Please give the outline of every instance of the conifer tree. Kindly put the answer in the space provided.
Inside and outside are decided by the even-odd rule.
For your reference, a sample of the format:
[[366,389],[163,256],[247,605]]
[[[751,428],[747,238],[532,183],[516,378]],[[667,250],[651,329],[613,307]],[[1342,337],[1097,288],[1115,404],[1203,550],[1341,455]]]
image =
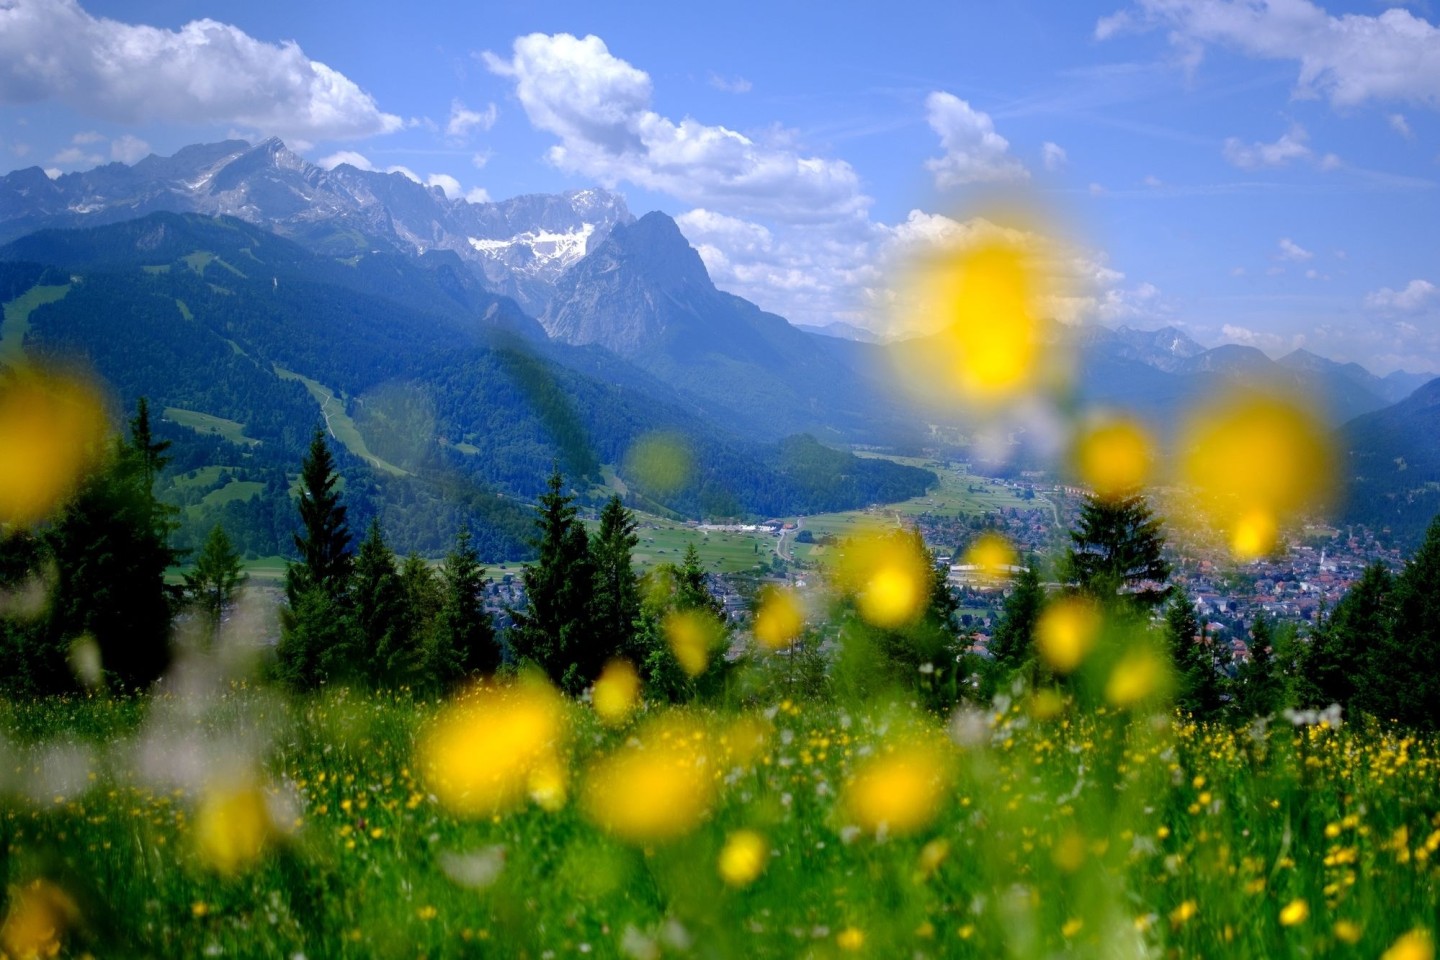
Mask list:
[[1044,607],[1045,597],[1033,558],[1016,580],[1011,593],[1004,602],[998,624],[993,633],[988,647],[997,673],[1007,674],[1019,668],[1032,657],[1035,629]]
[[633,568],[632,552],[638,544],[637,527],[633,514],[625,508],[617,494],[607,502],[601,513],[598,531],[591,541],[591,560],[595,578],[592,599],[593,627],[599,653],[606,658],[634,652],[636,621],[640,614],[639,582]]
[[1111,605],[1119,600],[1149,611],[1163,604],[1169,594],[1169,564],[1162,557],[1163,538],[1159,522],[1140,493],[1132,493],[1112,498],[1086,497],[1076,529],[1071,532],[1071,546],[1068,553],[1069,575],[1079,588],[1104,604]]
[[88,633],[99,646],[104,670],[124,691],[146,688],[163,674],[170,661],[170,624],[180,591],[166,584],[165,572],[180,556],[168,543],[175,526],[175,509],[156,499],[153,482],[168,461],[164,454],[170,443],[152,438],[146,402],[140,400],[126,440],[119,442],[108,465],[86,477],[45,536],[59,578],[49,622],[50,649],[61,653],[75,638]]
[[1214,641],[1205,635],[1191,599],[1181,590],[1175,590],[1165,610],[1166,633],[1177,678],[1176,707],[1198,719],[1211,719],[1224,708],[1227,676],[1224,672],[1229,660]]
[[1389,695],[1388,709],[1377,703],[1374,710],[1382,717],[1393,717],[1404,723],[1428,729],[1440,726],[1440,514],[1428,526],[1421,545],[1395,580],[1393,626],[1377,657],[1376,684]]
[[601,658],[595,655],[590,629],[589,596],[593,583],[586,530],[578,518],[572,497],[564,494],[564,480],[557,466],[548,480],[547,492],[539,498],[535,523],[540,536],[533,542],[538,551],[537,562],[525,565],[523,574],[527,603],[524,611],[511,611],[516,623],[510,635],[511,646],[519,660],[536,664],[568,692],[577,693],[591,680]]
[[374,517],[354,559],[351,583],[353,602],[353,631],[346,644],[352,648],[351,666],[355,674],[374,686],[399,686],[409,681],[417,662],[408,642],[408,625],[404,620],[403,597],[394,554],[384,539],[379,519]]
[[223,614],[247,578],[242,569],[240,559],[223,527],[217,523],[212,529],[200,551],[192,571],[184,575],[185,587],[190,599],[207,619],[212,631],[217,627]]
[[303,530],[293,537],[300,561],[288,564],[286,574],[287,607],[281,613],[282,636],[276,650],[278,678],[296,689],[311,689],[331,678],[353,674],[347,626],[350,621],[349,587],[352,559],[345,506],[340,501],[334,462],[324,438],[323,429],[317,428],[301,468],[301,488],[298,505]]
[[1248,646],[1250,657],[1238,670],[1235,696],[1236,708],[1242,720],[1273,714],[1283,705],[1284,682],[1274,650],[1275,642],[1274,630],[1268,618],[1262,613],[1255,617]]
[[1312,634],[1309,647],[1301,661],[1302,688],[1301,701],[1305,706],[1324,707],[1337,702],[1347,709],[1356,708],[1370,710],[1384,707],[1386,698],[1377,669],[1384,666],[1376,661],[1383,653],[1393,629],[1394,613],[1393,606],[1394,580],[1384,565],[1377,562],[1369,565]]
[[479,557],[474,549],[469,527],[462,527],[444,564],[441,605],[437,613],[431,660],[434,679],[442,684],[449,684],[466,675],[491,674],[499,667],[501,658],[493,623],[483,604],[484,581]]

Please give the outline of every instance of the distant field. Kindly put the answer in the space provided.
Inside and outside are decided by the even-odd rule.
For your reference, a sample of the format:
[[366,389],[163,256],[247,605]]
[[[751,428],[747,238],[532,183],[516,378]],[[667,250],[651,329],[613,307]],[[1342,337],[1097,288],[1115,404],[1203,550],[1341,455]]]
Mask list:
[[344,410],[344,403],[330,389],[319,382],[276,365],[274,372],[283,379],[298,380],[304,385],[318,403],[330,434],[352,452],[377,468],[394,475],[409,475],[407,471],[378,457],[371,452],[354,421]]
[[[818,538],[827,534],[842,538],[864,527],[878,524],[893,526],[907,523],[924,513],[952,516],[982,514],[1004,508],[1036,509],[1040,506],[1034,501],[1025,501],[1011,490],[987,479],[963,473],[953,466],[919,458],[883,457],[898,463],[930,469],[941,478],[938,487],[923,496],[893,504],[881,505],[872,510],[856,510],[808,516],[799,519],[800,526]],[[826,547],[816,544],[795,543],[793,549],[797,559],[823,562]]]
[[14,366],[24,360],[23,341],[29,327],[29,319],[32,312],[40,306],[60,300],[69,293],[70,285],[37,285],[21,296],[5,304],[3,310],[3,317],[0,321],[0,364]]
[[245,424],[239,422],[184,408],[166,407],[163,414],[165,419],[203,434],[218,434],[230,442],[239,445],[258,445],[260,441],[244,435]]

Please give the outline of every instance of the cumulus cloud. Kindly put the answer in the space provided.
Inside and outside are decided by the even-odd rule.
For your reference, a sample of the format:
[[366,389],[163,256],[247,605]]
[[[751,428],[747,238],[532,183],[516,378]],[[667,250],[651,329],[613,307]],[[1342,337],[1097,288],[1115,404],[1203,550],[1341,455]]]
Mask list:
[[326,170],[332,170],[344,163],[363,171],[393,174],[398,174],[417,184],[432,188],[439,188],[448,199],[458,199],[462,197],[472,203],[489,202],[489,194],[482,188],[473,188],[467,192],[457,178],[445,173],[431,173],[423,178],[411,168],[401,165],[393,165],[383,169],[378,168],[365,156],[355,151],[343,150],[317,160],[317,165]]
[[1276,257],[1283,260],[1299,263],[1311,260],[1314,256],[1313,252],[1305,249],[1286,236],[1278,241],[1279,252]]
[[1367,295],[1364,302],[1367,306],[1376,309],[1410,312],[1418,310],[1436,298],[1440,292],[1440,288],[1428,281],[1421,279],[1413,279],[1402,289],[1398,291],[1388,288],[1382,288]]
[[151,153],[151,144],[128,133],[111,141],[110,148],[111,159],[123,163],[132,164],[142,159]]
[[75,145],[63,149],[50,158],[50,163],[59,166],[81,166],[94,167],[104,162],[104,158],[100,154],[89,152],[81,145]]
[[1295,96],[1303,98],[1327,97],[1334,107],[1350,107],[1369,101],[1407,101],[1440,108],[1440,29],[1405,9],[1393,7],[1375,15],[1349,13],[1334,17],[1310,0],[1137,0],[1132,7],[1098,21],[1095,33],[1100,40],[1126,30],[1164,27],[1186,61],[1197,63],[1206,45],[1219,45],[1259,59],[1299,62]]
[[1414,139],[1414,133],[1403,113],[1393,113],[1388,115],[1387,119],[1390,126],[1394,131],[1407,140]]
[[118,123],[163,122],[202,125],[231,124],[301,140],[347,139],[395,131],[403,125],[399,117],[382,112],[371,96],[344,75],[309,57],[293,42],[275,44],[257,40],[236,27],[205,18],[171,30],[94,17],[73,0],[10,0],[0,5],[0,104],[23,105],[57,101],[83,112]]
[[753,87],[752,82],[742,76],[738,76],[728,78],[712,72],[709,75],[709,85],[724,92],[739,94],[748,93]]
[[1314,153],[1307,144],[1308,134],[1302,125],[1295,124],[1277,140],[1271,143],[1257,142],[1246,144],[1236,137],[1227,138],[1223,148],[1223,155],[1230,164],[1243,169],[1252,169],[1264,167],[1284,167],[1294,160],[1311,159]]
[[1303,346],[1308,338],[1303,334],[1286,335],[1254,330],[1240,325],[1224,324],[1221,328],[1221,336],[1225,341],[1254,347],[1272,354],[1287,353]]
[[483,59],[491,71],[513,81],[516,96],[533,126],[555,135],[560,141],[548,151],[548,160],[558,168],[592,177],[610,188],[624,181],[709,209],[722,208],[742,216],[766,216],[789,222],[811,222],[863,215],[871,201],[861,193],[858,176],[845,161],[803,156],[786,144],[767,144],[722,126],[707,125],[689,117],[676,121],[651,110],[652,84],[648,74],[610,53],[600,37],[533,34],[516,39],[509,59],[487,52]]
[[452,101],[450,117],[446,126],[446,135],[455,139],[467,139],[476,131],[482,132],[489,131],[498,119],[498,109],[494,103],[489,103],[483,111],[469,110],[459,99]]
[[1062,169],[1066,164],[1068,160],[1067,152],[1060,146],[1052,142],[1045,142],[1042,146],[1041,154],[1043,164],[1046,170],[1053,172]]
[[1029,178],[1028,171],[1019,160],[1009,155],[1009,142],[995,131],[993,123],[988,114],[972,108],[969,103],[947,92],[937,91],[930,94],[926,101],[927,121],[940,138],[944,156],[927,161],[926,166],[935,176],[936,185],[943,189],[970,183],[997,182]]

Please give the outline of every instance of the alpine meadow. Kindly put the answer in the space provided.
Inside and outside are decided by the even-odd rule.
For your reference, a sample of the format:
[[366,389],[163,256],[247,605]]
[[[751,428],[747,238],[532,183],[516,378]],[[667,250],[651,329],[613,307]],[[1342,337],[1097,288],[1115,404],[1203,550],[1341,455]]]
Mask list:
[[1440,926],[1440,120],[1440,23],[1426,4],[1393,0],[1023,0],[1001,5],[526,5],[8,0],[0,20],[0,957],[481,958],[1349,958],[1435,960]]

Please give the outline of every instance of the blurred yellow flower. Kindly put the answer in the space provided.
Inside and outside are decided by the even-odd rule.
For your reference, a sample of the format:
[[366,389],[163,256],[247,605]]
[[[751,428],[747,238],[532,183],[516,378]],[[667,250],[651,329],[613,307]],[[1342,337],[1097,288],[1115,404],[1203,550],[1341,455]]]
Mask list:
[[847,815],[860,827],[872,833],[907,834],[921,829],[933,820],[946,793],[949,781],[948,764],[935,748],[916,744],[903,746],[892,752],[871,757],[861,764],[845,786],[842,806]]
[[693,471],[693,456],[685,439],[675,433],[649,433],[635,442],[626,455],[622,468],[624,475],[646,491],[662,495],[673,493],[684,488],[689,481]]
[[914,535],[904,531],[870,531],[857,536],[846,542],[837,573],[842,588],[855,595],[860,616],[872,625],[893,630],[906,625],[920,617],[928,600],[930,570],[928,558],[923,554]]
[[1334,923],[1333,932],[1337,939],[1348,945],[1353,945],[1359,942],[1363,934],[1362,927],[1354,921],[1342,919]]
[[1145,648],[1129,651],[1113,667],[1105,688],[1105,697],[1110,704],[1123,709],[1130,708],[1148,700],[1165,690],[1168,685],[1167,664],[1154,652]]
[[[540,799],[553,799],[557,791],[556,778],[563,780],[563,765],[556,759],[567,734],[563,702],[559,694],[542,679],[528,677],[511,686],[481,685],[445,707],[423,741],[418,755],[425,778],[438,799],[453,812],[474,816],[488,816],[506,811],[533,793]],[[558,788],[563,799],[563,785]]]
[[865,943],[865,934],[856,927],[852,926],[846,928],[837,935],[836,945],[843,951],[852,952],[859,951]]
[[1101,613],[1097,605],[1084,597],[1072,596],[1059,599],[1047,606],[1036,625],[1035,641],[1041,658],[1052,669],[1061,674],[1068,674],[1074,671],[1094,646],[1102,624]]
[[1294,926],[1305,922],[1310,917],[1310,910],[1307,900],[1296,898],[1282,908],[1279,914],[1279,921],[1282,926]]
[[1011,568],[1018,563],[1018,555],[1009,541],[1003,536],[997,533],[990,532],[981,535],[971,544],[964,555],[963,563],[978,567],[982,576],[993,579],[1001,579],[1010,577]]
[[1434,960],[1435,954],[1434,942],[1428,931],[1417,929],[1403,935],[1392,944],[1381,956],[1381,960]]
[[88,383],[66,375],[24,369],[0,376],[0,524],[30,525],[44,518],[70,495],[87,469],[101,456],[108,427],[101,397]]
[[638,705],[641,686],[640,678],[632,665],[626,660],[617,659],[609,662],[603,669],[592,690],[592,705],[597,715],[607,726],[621,726],[630,716]]
[[666,615],[662,627],[670,647],[682,669],[692,678],[707,670],[712,655],[717,652],[723,637],[723,629],[717,620],[708,611],[693,609],[672,611]]
[[718,869],[723,881],[733,887],[743,887],[749,885],[764,871],[769,855],[769,846],[764,837],[754,831],[741,829],[730,834],[719,856]]
[[998,238],[938,257],[932,257],[917,263],[908,286],[906,308],[915,311],[924,325],[939,327],[935,334],[900,350],[898,374],[904,383],[934,397],[986,405],[1013,399],[1036,382],[1043,347],[1040,311],[1040,276],[1032,256],[1019,244]]
[[804,611],[798,596],[791,590],[767,586],[761,592],[754,623],[754,633],[758,642],[767,649],[776,650],[784,648],[798,636],[804,625]]
[[261,856],[274,831],[268,807],[262,791],[253,784],[211,786],[205,791],[196,813],[194,836],[197,853],[205,864],[223,875],[232,875],[249,866]]
[[1182,479],[1199,494],[1198,505],[1206,522],[1224,531],[1235,556],[1246,561],[1266,554],[1275,548],[1281,524],[1298,515],[1326,504],[1334,481],[1333,454],[1328,434],[1316,413],[1296,398],[1244,390],[1202,409],[1187,423],[1182,439]]
[[1138,423],[1125,419],[1111,419],[1098,422],[1082,432],[1076,442],[1074,452],[1075,466],[1082,480],[1100,499],[1113,499],[1134,491],[1148,480],[1152,462],[1152,444],[1148,434]]
[[1198,906],[1195,900],[1191,899],[1183,902],[1170,912],[1169,918],[1172,925],[1177,928],[1192,919],[1198,912]]
[[715,793],[715,779],[704,732],[686,720],[669,716],[613,754],[594,763],[586,776],[582,807],[589,818],[603,828],[627,841],[638,842],[673,839],[691,831],[708,815]]
[[0,934],[0,953],[15,960],[58,956],[66,930],[79,920],[79,909],[73,899],[57,886],[43,879],[37,879],[23,887],[11,887],[8,908]]

